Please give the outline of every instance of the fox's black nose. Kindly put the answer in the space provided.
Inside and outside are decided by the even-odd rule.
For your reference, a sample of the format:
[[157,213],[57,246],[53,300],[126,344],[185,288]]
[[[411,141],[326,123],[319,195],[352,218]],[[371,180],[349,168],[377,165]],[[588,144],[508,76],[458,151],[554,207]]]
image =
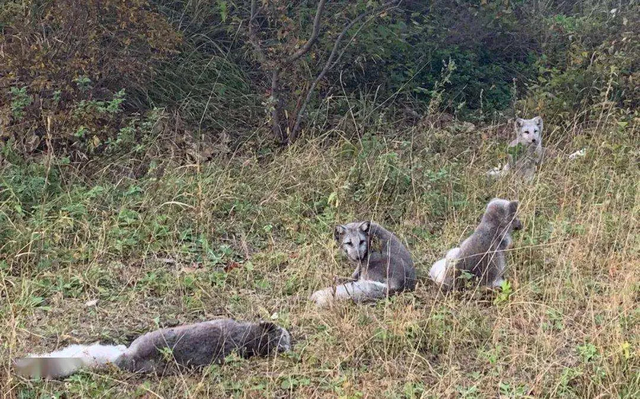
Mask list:
[[537,144],[537,139],[532,139],[532,143],[535,144]]

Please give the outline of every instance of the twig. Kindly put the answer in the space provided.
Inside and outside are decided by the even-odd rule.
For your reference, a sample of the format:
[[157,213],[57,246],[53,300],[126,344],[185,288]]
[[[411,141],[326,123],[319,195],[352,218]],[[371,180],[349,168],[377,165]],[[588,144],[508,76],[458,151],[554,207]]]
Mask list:
[[320,29],[320,24],[321,16],[323,12],[326,0],[320,0],[316,12],[313,25],[313,29],[312,34],[308,41],[296,52],[284,61],[284,66],[294,62],[307,53],[313,45],[317,40],[319,35]]
[[256,0],[251,0],[251,11],[249,23],[248,25],[249,29],[249,40],[255,49],[258,60],[262,65],[266,64],[267,60],[264,52],[259,43],[255,29],[254,25],[254,21],[257,15]]
[[271,95],[273,101],[272,120],[272,129],[274,134],[276,138],[280,140],[280,144],[284,145],[289,143],[285,133],[282,129],[279,116],[281,107],[281,101],[279,96],[277,92],[278,90],[278,83],[280,68],[275,68],[272,74]]

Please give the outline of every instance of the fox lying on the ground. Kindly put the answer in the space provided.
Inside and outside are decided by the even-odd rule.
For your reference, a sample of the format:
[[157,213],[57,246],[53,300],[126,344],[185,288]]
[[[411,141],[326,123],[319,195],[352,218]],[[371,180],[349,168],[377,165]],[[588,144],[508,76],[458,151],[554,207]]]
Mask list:
[[61,350],[43,355],[33,355],[16,361],[15,367],[18,374],[32,378],[60,378],[68,376],[83,368],[96,368],[110,364],[125,370],[144,373],[157,372],[161,373],[172,368],[199,367],[221,362],[235,350],[242,357],[265,356],[273,352],[281,352],[291,350],[291,338],[287,330],[269,322],[240,322],[230,319],[221,319],[182,326],[157,330],[143,335],[133,341],[128,348],[123,345],[72,345]]

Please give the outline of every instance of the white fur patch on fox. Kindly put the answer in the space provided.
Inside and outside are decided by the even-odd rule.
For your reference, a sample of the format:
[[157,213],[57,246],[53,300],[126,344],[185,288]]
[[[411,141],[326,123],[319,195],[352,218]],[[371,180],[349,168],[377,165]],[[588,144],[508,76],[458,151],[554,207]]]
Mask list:
[[586,154],[586,148],[584,148],[582,149],[571,154],[570,154],[568,158],[571,160],[572,160],[576,159],[580,157],[584,157]]
[[453,281],[455,268],[455,264],[460,252],[460,248],[454,248],[448,251],[444,259],[441,259],[433,264],[429,273],[430,278],[440,286],[450,286]]
[[387,285],[376,281],[368,280],[358,280],[360,281],[350,282],[334,287],[330,287],[314,292],[310,298],[318,307],[324,307],[336,300],[341,300],[350,299],[356,302],[363,302],[368,300],[381,299],[387,296]]
[[98,343],[90,345],[71,345],[63,349],[46,354],[31,354],[25,358],[17,360],[15,363],[16,372],[20,375],[33,378],[60,378],[68,376],[83,368],[97,368],[114,362],[128,349],[123,345],[102,345]]

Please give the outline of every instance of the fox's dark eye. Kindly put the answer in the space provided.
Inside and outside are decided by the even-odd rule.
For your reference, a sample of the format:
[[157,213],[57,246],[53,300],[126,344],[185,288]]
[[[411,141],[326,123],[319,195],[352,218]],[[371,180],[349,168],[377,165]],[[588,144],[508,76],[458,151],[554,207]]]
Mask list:
[[352,243],[350,242],[346,242],[345,245],[350,246],[352,246]]
[[361,240],[359,243],[359,245],[361,245],[365,244],[365,240]]

